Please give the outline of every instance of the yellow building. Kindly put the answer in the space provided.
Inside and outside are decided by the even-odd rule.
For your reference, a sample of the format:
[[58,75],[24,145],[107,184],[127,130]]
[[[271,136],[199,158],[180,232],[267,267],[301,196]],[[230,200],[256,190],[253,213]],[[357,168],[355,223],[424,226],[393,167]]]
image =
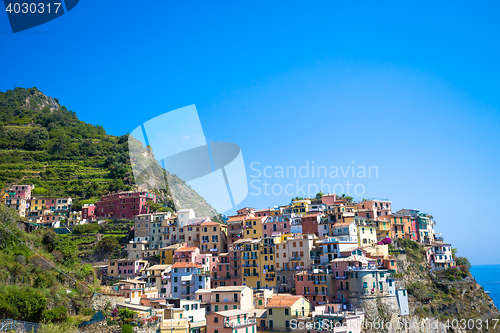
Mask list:
[[218,255],[221,253],[227,253],[227,226],[223,224],[215,222],[203,222],[200,226],[200,239],[201,245],[200,249],[201,253],[209,253],[214,255]]
[[46,209],[46,203],[47,199],[42,198],[38,199],[37,198],[33,198],[30,200],[30,204],[29,211],[40,211]]
[[389,220],[380,220],[380,218],[378,222],[377,220],[378,226],[377,235],[377,239],[380,240],[386,238],[392,238],[392,232],[391,221]]
[[300,216],[306,215],[309,211],[311,203],[312,202],[308,199],[304,199],[300,200],[292,200],[291,205],[292,212]]
[[160,257],[161,265],[171,265],[174,263],[173,260],[173,255],[176,250],[183,246],[182,242],[177,244],[171,245],[166,247],[160,248]]
[[285,332],[291,330],[291,320],[300,317],[306,317],[310,315],[311,311],[311,304],[307,299],[299,295],[279,294],[272,297],[269,301],[266,307],[267,311],[267,326],[269,331],[274,331]]
[[246,219],[243,223],[242,231],[243,233],[243,238],[254,239],[258,239],[262,238],[262,231],[263,227],[262,226],[265,221],[268,217],[257,217],[255,218],[250,218]]
[[271,288],[276,286],[276,280],[275,255],[274,244],[268,239],[264,240],[258,239],[242,239],[241,251],[242,283],[251,288]]

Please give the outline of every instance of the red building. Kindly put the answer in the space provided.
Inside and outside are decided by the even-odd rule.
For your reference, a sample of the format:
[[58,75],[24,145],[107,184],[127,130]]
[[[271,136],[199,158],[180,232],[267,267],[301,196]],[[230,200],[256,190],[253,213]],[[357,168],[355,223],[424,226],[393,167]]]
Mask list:
[[96,202],[95,206],[96,206],[95,214],[97,217],[122,218],[133,219],[136,215],[149,213],[149,208],[146,203],[149,201],[157,202],[157,194],[144,191],[119,191],[117,192],[113,192],[106,195],[102,196],[100,201]]
[[320,224],[321,218],[324,214],[316,213],[314,214],[308,214],[304,216],[302,216],[302,233],[305,234],[314,234],[318,237],[318,225]]
[[93,221],[95,218],[95,214],[96,206],[93,204],[85,204],[82,208],[82,219],[85,221]]

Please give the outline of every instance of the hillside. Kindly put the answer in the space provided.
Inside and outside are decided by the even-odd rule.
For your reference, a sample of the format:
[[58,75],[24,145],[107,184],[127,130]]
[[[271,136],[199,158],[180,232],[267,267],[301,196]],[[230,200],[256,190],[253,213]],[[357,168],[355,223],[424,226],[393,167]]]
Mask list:
[[[72,196],[75,200],[74,208],[78,209],[81,204],[94,202],[102,195],[111,191],[131,189],[135,184],[129,157],[128,134],[117,137],[107,134],[103,127],[82,122],[77,118],[76,113],[61,105],[58,99],[46,96],[36,88],[18,88],[0,93],[0,182],[7,184],[17,183],[35,184],[34,196]],[[180,196],[186,200],[173,202],[167,187],[159,193],[165,206],[175,209],[191,207],[201,216],[214,216],[216,212],[206,201],[184,183],[183,190]],[[168,177],[182,183],[175,175],[168,175],[158,164],[149,148],[141,146],[134,147],[145,152],[144,159],[153,165],[141,178]]]
[[[467,267],[453,267],[440,271],[431,271],[426,262],[424,246],[410,240],[398,239],[394,245],[399,273],[395,275],[396,279],[396,285],[402,286],[408,290],[410,315],[403,319],[414,325],[432,325],[436,325],[437,330],[425,329],[416,330],[412,332],[499,332],[500,328],[486,328],[484,324],[481,330],[478,323],[500,319],[500,312],[494,304],[490,296],[485,293],[483,289],[469,272]],[[399,319],[394,310],[382,303],[378,303],[376,307],[367,307],[367,320],[373,322],[380,320],[394,323]],[[470,319],[475,322],[474,329],[464,330],[459,329],[463,322],[468,323]],[[376,332],[377,330],[366,329],[367,333]]]
[[85,300],[93,295],[93,291],[99,291],[99,282],[91,265],[83,265],[78,258],[78,250],[76,244],[58,236],[51,230],[42,228],[29,233],[22,230],[22,224],[17,223],[21,220],[15,212],[0,205],[0,319],[7,318],[37,322],[43,320],[49,321],[56,312],[60,314],[75,315],[84,311]]

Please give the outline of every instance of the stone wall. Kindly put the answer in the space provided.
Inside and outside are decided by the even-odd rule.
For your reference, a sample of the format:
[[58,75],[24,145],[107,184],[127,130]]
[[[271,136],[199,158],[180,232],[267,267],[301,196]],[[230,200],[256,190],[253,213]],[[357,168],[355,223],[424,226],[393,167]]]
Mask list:
[[133,327],[134,333],[154,333],[158,332],[158,326],[153,326],[149,327]]
[[80,332],[91,333],[120,333],[122,329],[118,326],[107,326],[106,321],[101,321],[103,322],[95,323],[91,324],[87,326],[78,328],[79,333]]
[[86,302],[85,306],[89,308],[95,309],[97,311],[103,310],[105,309],[107,304],[109,303],[109,308],[112,309],[116,307],[116,304],[125,302],[123,297],[112,296],[100,295],[96,295],[86,300]]

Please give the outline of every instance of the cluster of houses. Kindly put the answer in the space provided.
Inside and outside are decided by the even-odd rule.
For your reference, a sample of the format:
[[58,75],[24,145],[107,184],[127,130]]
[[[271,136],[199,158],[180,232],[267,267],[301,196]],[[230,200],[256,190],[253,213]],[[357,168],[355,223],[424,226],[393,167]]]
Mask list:
[[32,198],[30,185],[14,185],[2,192],[2,202],[20,212],[23,204],[24,215],[34,223],[46,224],[44,218],[63,211],[67,214],[63,223],[74,221],[72,225],[87,223],[104,218],[134,219],[134,238],[123,246],[129,257],[103,262],[98,267],[101,275],[118,282],[103,291],[124,298],[119,305],[137,311],[139,320],[157,323],[162,331],[189,333],[232,333],[281,332],[295,330],[312,333],[325,331],[325,327],[317,324],[327,322],[336,324],[326,331],[341,332],[361,332],[364,315],[362,306],[365,299],[386,298],[394,300],[401,316],[409,314],[407,292],[397,278],[399,271],[397,253],[389,248],[390,241],[399,238],[412,240],[425,245],[428,263],[432,269],[444,269],[455,265],[450,246],[435,231],[435,222],[432,216],[413,209],[402,209],[393,213],[390,200],[373,199],[354,202],[333,195],[324,195],[320,198],[296,198],[287,205],[258,210],[248,207],[238,210],[236,215],[227,217],[223,223],[216,222],[207,217],[196,216],[194,209],[181,209],[174,213],[148,211],[147,200],[157,201],[156,194],[146,191],[120,191],[103,196],[95,205],[84,206],[81,212],[71,212],[71,198]]

